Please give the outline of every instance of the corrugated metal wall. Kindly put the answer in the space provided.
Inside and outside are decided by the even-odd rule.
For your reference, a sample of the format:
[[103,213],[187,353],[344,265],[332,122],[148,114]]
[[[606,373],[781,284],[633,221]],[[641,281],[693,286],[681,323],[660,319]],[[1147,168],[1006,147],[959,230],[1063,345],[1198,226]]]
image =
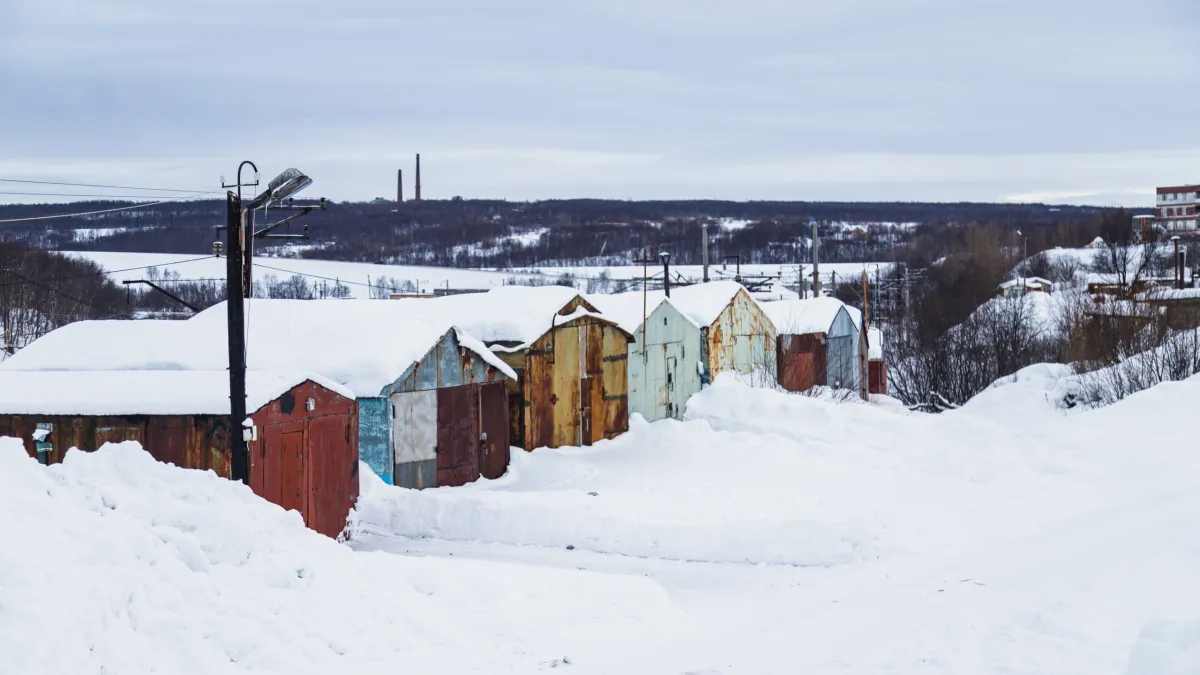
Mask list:
[[827,339],[827,385],[836,388],[857,390],[860,381],[859,360],[858,362],[860,333],[844,307],[837,314],[831,326]]
[[[249,416],[259,428],[259,440],[249,443],[250,485],[255,493],[285,508],[299,511],[310,528],[334,538],[341,532],[358,493],[357,403],[311,382],[304,382]],[[0,434],[23,439],[28,454],[50,464],[60,462],[70,447],[93,452],[106,442],[138,441],[156,460],[191,469],[210,470],[227,479],[230,475],[228,416],[52,416],[0,414]],[[49,432],[42,443],[34,440],[33,434],[39,427]],[[306,402],[313,399],[313,411],[308,410]]]
[[823,333],[797,335],[793,334],[778,335],[777,342],[778,383],[787,391],[796,392],[806,391],[817,385],[825,385],[827,359]]
[[720,372],[733,371],[744,373],[763,372],[774,381],[777,366],[776,349],[776,330],[772,322],[744,289],[740,289],[715,322],[706,329],[708,375],[710,379]]
[[868,363],[869,371],[869,393],[874,394],[882,394],[886,395],[888,393],[887,380],[887,370],[885,361],[873,360]]
[[[445,416],[447,412],[440,412],[437,391],[485,383],[507,381],[506,377],[474,352],[460,346],[455,330],[449,330],[424,356],[380,393],[390,401],[391,442],[387,445],[387,456],[378,460],[391,463],[393,484],[403,487],[422,489],[446,484],[439,478],[438,447],[439,414]],[[473,480],[478,477],[480,468],[477,462],[472,469],[458,469],[454,479],[455,484],[462,484],[457,474],[474,471]],[[442,471],[446,480],[451,480],[444,466]],[[476,429],[479,425],[478,415],[474,415]],[[478,397],[478,387],[473,387],[474,395]],[[507,410],[502,412],[507,421]]]
[[627,368],[629,335],[611,323],[592,317],[580,317],[550,330],[526,349],[523,381],[525,449],[584,445],[620,434],[628,428],[628,392]]
[[392,442],[392,412],[390,399],[385,397],[361,397],[357,399],[359,407],[359,427],[358,432],[359,440],[360,458],[387,484],[394,484],[394,464]]
[[[93,452],[106,442],[139,441],[155,459],[185,468],[211,470],[225,478],[230,476],[229,457],[228,419],[224,416],[109,416],[101,417],[34,415],[0,415],[0,435],[22,439],[28,453],[45,464],[60,463],[67,450],[73,447]],[[32,434],[40,428],[48,432],[42,442],[35,441]]]
[[635,334],[635,342],[629,345],[628,358],[628,389],[629,413],[639,413],[648,420],[671,418],[682,418],[687,399],[702,389],[701,372],[703,364],[701,331],[669,303],[661,303],[651,314]]

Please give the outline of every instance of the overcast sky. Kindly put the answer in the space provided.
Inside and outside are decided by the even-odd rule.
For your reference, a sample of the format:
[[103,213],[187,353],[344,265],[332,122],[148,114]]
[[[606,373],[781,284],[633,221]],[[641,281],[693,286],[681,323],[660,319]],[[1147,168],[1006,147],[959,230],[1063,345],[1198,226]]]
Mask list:
[[[317,181],[307,194],[340,200],[395,196],[395,170],[402,167],[411,196],[413,153],[421,152],[424,195],[531,199],[548,197],[1023,201],[1147,205],[1156,186],[1200,181],[1200,53],[1200,3],[1190,0],[322,0],[0,0],[0,177],[218,190],[221,175],[231,177],[242,158],[255,160],[266,178],[291,165],[303,169]],[[0,182],[0,192],[34,188]],[[0,194],[0,202],[38,199]]]

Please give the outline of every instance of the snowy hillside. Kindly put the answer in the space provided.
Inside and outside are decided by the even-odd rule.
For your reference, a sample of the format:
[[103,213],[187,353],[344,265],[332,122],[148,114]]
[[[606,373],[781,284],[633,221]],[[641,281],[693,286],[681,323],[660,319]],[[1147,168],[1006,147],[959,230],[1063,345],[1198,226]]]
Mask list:
[[589,447],[516,454],[509,476],[464,487],[407,492],[366,477],[349,544],[338,544],[302,529],[299,517],[257,500],[246,489],[206,474],[155,464],[133,446],[111,447],[46,469],[11,444],[0,446],[0,535],[22,544],[0,548],[0,672],[393,673],[399,667],[421,673],[563,672],[646,675],[773,673],[1152,673],[1195,672],[1195,620],[1200,619],[1200,548],[1187,533],[1200,515],[1200,464],[1177,423],[1200,393],[1200,379],[1165,384],[1103,409],[1065,414],[1045,402],[1058,374],[1044,368],[1024,371],[960,409],[940,415],[750,389],[723,377],[690,401],[686,421],[635,422],[627,435]]

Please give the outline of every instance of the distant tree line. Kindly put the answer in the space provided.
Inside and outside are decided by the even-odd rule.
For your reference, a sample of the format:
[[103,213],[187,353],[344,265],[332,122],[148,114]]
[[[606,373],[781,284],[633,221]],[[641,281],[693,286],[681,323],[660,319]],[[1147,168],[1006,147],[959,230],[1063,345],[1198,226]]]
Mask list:
[[[539,265],[624,264],[643,249],[670,251],[676,264],[698,264],[701,260],[701,224],[709,223],[711,260],[738,255],[743,262],[792,263],[811,259],[811,222],[819,224],[822,260],[829,262],[889,261],[894,249],[931,228],[975,222],[1018,223],[1051,228],[1092,218],[1101,210],[1090,207],[1049,207],[1040,205],[974,204],[558,200],[531,202],[460,200],[397,203],[380,200],[375,202],[339,203],[307,216],[293,227],[292,233],[307,225],[311,239],[299,245],[275,247],[274,254],[326,259],[465,267],[515,268]],[[47,249],[196,253],[209,252],[224,217],[224,201],[212,200],[171,203],[87,217],[0,225],[0,237]],[[79,202],[70,204],[0,205],[0,220],[117,208],[128,202]],[[855,230],[845,223],[869,224]],[[736,230],[721,224],[736,221]],[[268,212],[260,221],[277,218]]]

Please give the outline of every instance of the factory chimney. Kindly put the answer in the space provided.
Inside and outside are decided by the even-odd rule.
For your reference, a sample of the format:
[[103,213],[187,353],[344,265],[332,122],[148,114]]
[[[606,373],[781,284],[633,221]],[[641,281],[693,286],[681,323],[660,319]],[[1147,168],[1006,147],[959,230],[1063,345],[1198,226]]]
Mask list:
[[420,161],[420,156],[419,152],[416,156],[416,167],[415,190],[415,201],[421,201],[421,184]]
[[397,202],[401,203],[404,201],[403,196],[403,183],[402,170],[398,170],[397,185]]

